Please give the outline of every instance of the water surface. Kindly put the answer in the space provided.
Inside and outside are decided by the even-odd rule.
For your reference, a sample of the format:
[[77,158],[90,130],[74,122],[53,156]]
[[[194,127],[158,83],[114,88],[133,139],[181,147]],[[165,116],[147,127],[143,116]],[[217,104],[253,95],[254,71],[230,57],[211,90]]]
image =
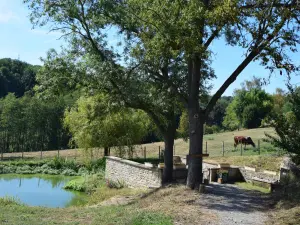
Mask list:
[[79,205],[85,203],[87,196],[83,193],[65,190],[63,187],[71,178],[66,176],[36,175],[0,175],[0,197],[11,196],[9,197],[14,197],[24,204],[32,206],[57,207],[66,207],[75,205]]

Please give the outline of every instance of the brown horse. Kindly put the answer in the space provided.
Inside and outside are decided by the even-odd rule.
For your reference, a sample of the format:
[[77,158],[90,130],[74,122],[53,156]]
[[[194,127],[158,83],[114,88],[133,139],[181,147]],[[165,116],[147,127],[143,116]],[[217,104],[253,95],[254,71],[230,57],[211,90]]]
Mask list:
[[244,144],[246,149],[246,145],[253,145],[251,146],[255,147],[255,144],[251,138],[252,137],[244,136],[234,136],[234,147],[237,147],[238,144]]

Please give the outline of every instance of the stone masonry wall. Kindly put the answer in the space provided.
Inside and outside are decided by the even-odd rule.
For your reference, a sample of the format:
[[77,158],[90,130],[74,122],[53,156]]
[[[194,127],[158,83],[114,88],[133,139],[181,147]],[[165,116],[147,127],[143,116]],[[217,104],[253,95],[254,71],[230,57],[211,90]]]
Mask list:
[[259,172],[248,170],[245,168],[240,167],[240,171],[242,175],[246,182],[251,182],[252,180],[252,178],[257,178],[268,181],[269,182],[275,182],[279,180],[279,175],[275,174],[277,175],[268,174],[264,172]]
[[106,158],[106,162],[105,179],[117,182],[122,182],[131,187],[161,187],[161,173],[159,169],[155,168],[147,168],[142,164],[135,162],[119,158],[118,157],[108,156]]

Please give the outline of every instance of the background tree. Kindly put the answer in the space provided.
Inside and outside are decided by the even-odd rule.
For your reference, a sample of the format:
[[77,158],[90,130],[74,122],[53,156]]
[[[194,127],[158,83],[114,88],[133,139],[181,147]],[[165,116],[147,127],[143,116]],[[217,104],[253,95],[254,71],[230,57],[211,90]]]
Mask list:
[[207,119],[206,124],[210,126],[215,125],[221,128],[224,126],[222,125],[225,115],[227,107],[228,107],[232,100],[232,97],[230,96],[222,96],[217,102],[215,106],[209,114]]
[[125,153],[125,147],[127,147],[128,153],[132,158],[132,152],[130,151],[134,145],[140,143],[147,132],[149,127],[149,120],[146,114],[141,111],[136,111],[109,105],[109,99],[104,95],[97,95],[89,97],[82,97],[78,99],[75,106],[65,112],[65,117],[64,122],[72,134],[72,138],[78,147],[87,149],[90,148],[104,148],[104,155],[108,155],[108,148],[115,147],[118,151],[118,155],[122,157]]
[[0,59],[0,98],[4,97],[5,96],[9,93],[13,93],[18,97],[20,97],[24,95],[24,93],[31,90],[35,84],[35,76],[40,66],[34,66],[24,62],[18,60],[14,60],[9,58],[3,58],[5,59]]
[[272,125],[275,129],[277,136],[266,134],[267,138],[267,141],[271,142],[275,146],[279,148],[284,150],[289,153],[294,161],[299,165],[300,163],[300,88],[294,88],[289,85],[290,92],[288,95],[287,99],[291,104],[292,110],[286,113],[280,111],[274,116],[272,121]]
[[234,99],[230,105],[226,108],[225,116],[222,124],[225,128],[229,130],[233,130],[240,129],[241,127],[241,123],[236,114],[234,108],[235,110],[235,102]]
[[260,84],[259,79],[255,78],[251,81],[247,81],[242,85],[242,89],[236,90],[234,96],[233,100],[228,107],[226,111],[226,116],[225,116],[223,125],[229,129],[234,129],[240,127],[248,128],[248,129],[260,127],[263,119],[265,119],[271,112],[273,108],[273,100],[272,96],[267,93],[262,89]]
[[14,94],[10,93],[0,101],[0,146],[2,152],[22,152],[61,149],[67,147],[69,137],[68,137],[67,133],[62,126],[62,119],[65,106],[63,101],[58,101],[46,102],[36,98],[26,95],[18,99]]

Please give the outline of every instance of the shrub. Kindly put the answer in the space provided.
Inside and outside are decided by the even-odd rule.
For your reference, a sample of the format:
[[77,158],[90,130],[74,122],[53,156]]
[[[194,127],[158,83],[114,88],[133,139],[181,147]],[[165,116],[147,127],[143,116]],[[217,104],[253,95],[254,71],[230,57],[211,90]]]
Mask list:
[[67,169],[63,170],[64,171],[60,174],[67,176],[76,176],[77,174],[74,170],[70,169]]
[[67,183],[64,187],[65,189],[69,189],[73,190],[86,192],[89,193],[93,192],[98,188],[105,185],[104,184],[103,179],[104,181],[104,175],[102,174],[95,174],[93,175],[88,175],[86,176],[73,179]]
[[53,160],[51,160],[48,164],[49,166],[56,169],[60,169],[62,168],[64,163],[64,159],[59,157],[55,156]]
[[109,188],[120,189],[126,187],[127,185],[122,181],[116,180],[118,181],[106,180],[106,184]]
[[5,166],[3,169],[3,174],[15,173],[16,171],[16,167],[14,166]]
[[71,169],[75,171],[79,171],[78,170],[79,163],[78,165],[75,160],[71,159],[72,160],[65,159],[63,167],[66,169]]
[[78,177],[80,178],[76,178],[70,181],[65,184],[64,189],[68,189],[78,191],[84,192],[86,189],[84,184],[85,180],[85,178],[83,177]]

